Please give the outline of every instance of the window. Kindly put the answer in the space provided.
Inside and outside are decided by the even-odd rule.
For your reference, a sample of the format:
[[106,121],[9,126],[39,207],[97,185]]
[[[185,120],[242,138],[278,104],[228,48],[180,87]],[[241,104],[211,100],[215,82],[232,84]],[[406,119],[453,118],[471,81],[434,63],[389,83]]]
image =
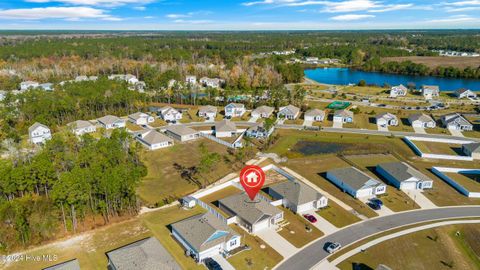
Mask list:
[[235,240],[230,241],[230,247],[237,245],[237,239],[233,239]]

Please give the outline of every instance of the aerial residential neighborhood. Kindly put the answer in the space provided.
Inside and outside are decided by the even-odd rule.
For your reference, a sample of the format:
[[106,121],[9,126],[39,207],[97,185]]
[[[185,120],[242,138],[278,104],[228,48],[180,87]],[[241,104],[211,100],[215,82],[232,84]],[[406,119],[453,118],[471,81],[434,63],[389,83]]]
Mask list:
[[134,270],[479,270],[480,266],[480,23],[478,1],[381,1],[359,0],[316,1],[286,0],[236,1],[118,0],[21,0],[0,2],[0,269],[85,270],[89,269]]

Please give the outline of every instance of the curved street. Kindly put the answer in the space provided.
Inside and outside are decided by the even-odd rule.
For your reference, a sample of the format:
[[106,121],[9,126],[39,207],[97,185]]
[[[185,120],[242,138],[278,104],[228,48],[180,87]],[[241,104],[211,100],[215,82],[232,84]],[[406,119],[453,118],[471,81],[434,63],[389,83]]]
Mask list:
[[330,242],[338,242],[344,247],[354,243],[360,240],[378,233],[388,230],[413,224],[445,219],[476,217],[480,217],[480,206],[466,206],[464,207],[448,207],[432,209],[410,211],[376,218],[357,223],[334,233],[319,239],[302,249],[292,256],[278,265],[275,269],[281,270],[300,269],[310,269],[330,255],[324,249],[325,245]]

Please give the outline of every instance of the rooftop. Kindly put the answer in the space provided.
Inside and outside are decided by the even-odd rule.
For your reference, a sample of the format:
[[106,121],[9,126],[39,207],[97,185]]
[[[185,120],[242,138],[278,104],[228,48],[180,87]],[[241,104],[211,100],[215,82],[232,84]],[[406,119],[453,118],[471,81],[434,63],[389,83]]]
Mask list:
[[322,195],[309,186],[301,182],[297,181],[285,181],[280,183],[269,186],[269,189],[271,189],[293,204],[299,205],[311,202],[320,199]]
[[431,181],[431,179],[407,164],[403,162],[388,162],[390,163],[385,163],[379,164],[376,166],[381,168],[387,172],[391,175],[396,179],[401,182],[414,178],[419,180],[422,181]]
[[348,167],[346,168],[341,168],[328,171],[328,173],[334,176],[342,181],[352,188],[356,190],[360,189],[367,185],[378,185],[381,183],[358,169],[354,167]]
[[255,223],[266,216],[270,217],[282,212],[281,210],[262,199],[256,198],[252,202],[245,192],[239,194],[233,195],[220,200],[218,201],[232,211],[238,216],[245,220],[251,224]]

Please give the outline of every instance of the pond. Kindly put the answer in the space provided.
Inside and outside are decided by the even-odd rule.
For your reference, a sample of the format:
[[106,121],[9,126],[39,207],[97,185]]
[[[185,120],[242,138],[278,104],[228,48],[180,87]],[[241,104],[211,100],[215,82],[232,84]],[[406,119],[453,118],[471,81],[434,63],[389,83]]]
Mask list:
[[304,72],[305,76],[310,79],[320,83],[340,85],[357,84],[360,80],[365,80],[367,84],[373,84],[381,86],[386,83],[392,86],[402,84],[406,86],[410,83],[415,83],[416,87],[419,88],[423,85],[438,85],[441,91],[453,91],[462,88],[470,89],[476,91],[480,91],[480,80],[452,78],[445,78],[429,76],[415,76],[395,74],[391,74],[376,72],[369,72],[354,70],[347,68],[318,68],[314,69],[306,69]]
[[299,141],[294,145],[293,150],[293,151],[298,152],[304,155],[313,155],[324,154],[339,153],[349,148],[349,144],[334,143],[326,142],[304,141]]

